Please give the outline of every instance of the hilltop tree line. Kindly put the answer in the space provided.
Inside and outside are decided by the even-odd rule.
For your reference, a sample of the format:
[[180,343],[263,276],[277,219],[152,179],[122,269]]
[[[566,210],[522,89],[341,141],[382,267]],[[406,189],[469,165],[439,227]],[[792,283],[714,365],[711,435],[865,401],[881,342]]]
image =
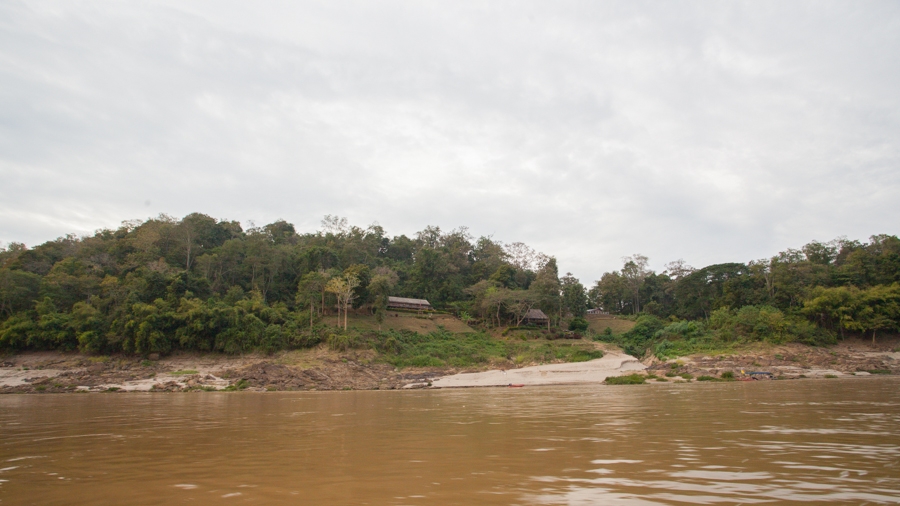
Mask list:
[[821,335],[897,328],[898,283],[900,274],[900,242],[895,236],[875,236],[867,243],[843,240],[810,244],[799,250],[789,250],[765,261],[722,264],[695,270],[679,260],[657,275],[648,268],[648,258],[636,255],[626,258],[622,270],[605,274],[589,291],[571,274],[560,275],[555,259],[520,243],[505,244],[486,236],[475,238],[464,227],[448,231],[430,226],[412,236],[390,236],[377,224],[364,228],[349,225],[346,219],[327,215],[320,230],[301,234],[285,220],[245,229],[238,223],[196,213],[177,219],[164,215],[153,219],[124,222],[117,230],[101,230],[89,237],[68,236],[30,248],[16,242],[0,250],[0,349],[78,349],[88,352],[166,353],[177,349],[237,353],[249,350],[271,351],[314,345],[336,329],[323,326],[323,317],[334,314],[346,329],[349,312],[371,313],[383,323],[389,295],[428,299],[435,307],[486,327],[522,325],[529,309],[540,309],[550,317],[550,326],[569,325],[593,306],[617,314],[637,314],[655,318],[647,333],[658,334],[675,323],[696,321],[740,333],[748,324],[756,333],[766,320],[769,325],[808,325]]
[[16,242],[0,250],[0,349],[78,349],[91,352],[123,351],[133,353],[168,352],[176,349],[217,350],[232,353],[255,349],[270,351],[316,344],[324,336],[322,317],[337,314],[346,329],[348,311],[372,312],[383,322],[389,295],[427,299],[437,308],[496,325],[520,323],[529,308],[543,308],[556,322],[567,314],[583,312],[585,288],[570,275],[559,278],[555,260],[521,243],[504,244],[489,237],[473,238],[464,227],[446,232],[432,225],[410,237],[404,235],[389,237],[377,223],[366,228],[350,226],[345,218],[326,216],[319,231],[299,234],[293,225],[282,220],[245,230],[238,222],[219,220],[196,212],[178,220],[165,215],[145,221],[128,221],[116,230],[101,230],[89,237],[68,236],[30,248]]
[[589,291],[590,302],[612,313],[645,315],[632,335],[640,344],[667,341],[664,346],[711,331],[724,340],[749,336],[776,342],[799,340],[814,344],[831,342],[849,332],[871,335],[873,341],[879,331],[900,331],[900,239],[890,235],[875,235],[867,243],[843,238],[825,242],[814,241],[798,249],[788,249],[770,258],[744,263],[723,263],[696,269],[679,260],[668,264],[661,274],[648,269],[648,259],[641,255],[626,256],[622,270],[605,273]]

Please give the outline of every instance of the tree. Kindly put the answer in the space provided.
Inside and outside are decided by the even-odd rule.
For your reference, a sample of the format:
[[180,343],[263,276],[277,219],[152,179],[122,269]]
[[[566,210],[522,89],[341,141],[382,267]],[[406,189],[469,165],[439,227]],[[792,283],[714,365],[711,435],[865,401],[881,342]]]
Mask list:
[[631,293],[633,300],[633,314],[639,313],[641,309],[640,290],[644,280],[651,272],[648,268],[648,257],[638,254],[631,255],[633,256],[623,258],[624,264],[622,271],[622,275]]
[[864,331],[872,330],[872,345],[876,343],[876,331],[884,329],[897,329],[900,322],[900,284],[894,283],[890,285],[876,285],[861,293],[864,306],[860,319],[860,329]]
[[386,267],[379,267],[375,269],[375,274],[371,279],[368,286],[368,290],[374,297],[374,309],[376,321],[380,331],[384,321],[390,292],[396,285],[399,279],[396,272]]
[[858,312],[861,300],[859,288],[842,286],[829,288],[818,287],[812,291],[809,298],[803,302],[803,313],[817,321],[820,325],[838,329],[842,338],[844,328],[855,328],[854,317]]
[[326,285],[326,291],[334,293],[337,298],[338,304],[338,327],[340,323],[341,310],[343,310],[344,316],[344,330],[347,331],[348,319],[347,314],[354,297],[354,291],[360,284],[359,279],[352,275],[331,278]]
[[551,317],[548,320],[548,330],[550,323],[550,319],[559,314],[561,306],[561,292],[557,264],[555,258],[549,257],[544,261],[530,286],[530,290],[536,293],[537,299],[537,307]]
[[503,290],[503,304],[515,319],[515,325],[519,326],[529,312],[538,303],[538,294],[530,290]]
[[314,271],[306,274],[301,278],[298,284],[298,289],[296,297],[296,301],[299,305],[304,301],[309,304],[310,314],[310,329],[312,330],[314,319],[316,303],[321,299],[320,313],[324,306],[324,296],[330,276],[326,271]]
[[623,277],[618,271],[604,273],[601,278],[589,292],[589,298],[591,302],[595,307],[599,307],[610,313],[624,313],[629,306],[631,297],[627,286]]
[[571,314],[575,317],[581,317],[585,315],[587,308],[587,295],[584,287],[577,278],[573,277],[572,273],[568,273],[561,279],[562,305],[566,312]]

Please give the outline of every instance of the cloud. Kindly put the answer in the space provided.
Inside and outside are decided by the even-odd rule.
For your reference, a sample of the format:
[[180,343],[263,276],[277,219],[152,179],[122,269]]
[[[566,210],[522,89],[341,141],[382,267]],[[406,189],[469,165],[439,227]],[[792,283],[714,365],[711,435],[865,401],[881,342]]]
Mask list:
[[565,2],[552,5],[539,2],[426,4],[414,2],[314,2],[257,4],[218,2],[7,2],[0,9],[0,238],[34,244],[71,232],[83,233],[161,212],[182,216],[193,211],[260,224],[284,217],[303,231],[314,230],[325,213],[346,216],[361,226],[378,220],[390,234],[411,234],[431,224],[448,229],[461,225],[506,242],[522,241],[559,258],[562,271],[572,270],[586,285],[636,251],[648,255],[655,268],[680,257],[695,265],[759,258],[813,240],[897,232],[900,179],[900,63],[895,56],[900,8],[894,2],[847,3]]

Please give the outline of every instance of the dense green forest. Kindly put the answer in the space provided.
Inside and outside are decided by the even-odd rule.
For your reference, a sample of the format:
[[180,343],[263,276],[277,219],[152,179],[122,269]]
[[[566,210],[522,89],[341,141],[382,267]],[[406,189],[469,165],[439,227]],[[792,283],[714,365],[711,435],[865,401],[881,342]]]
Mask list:
[[570,274],[560,276],[555,259],[520,243],[504,244],[489,237],[473,238],[464,227],[446,232],[430,226],[412,236],[389,237],[378,224],[363,228],[348,225],[346,219],[327,216],[320,231],[299,234],[292,224],[282,221],[244,230],[239,224],[195,213],[178,220],[164,215],[154,219],[126,222],[116,230],[102,230],[89,237],[68,236],[30,248],[16,242],[0,250],[0,349],[79,349],[86,352],[166,353],[175,350],[264,351],[313,346],[339,330],[323,325],[324,315],[370,313],[383,322],[388,295],[427,298],[438,310],[450,312],[482,328],[521,325],[528,310],[538,307],[551,317],[551,326],[586,331],[583,318],[588,307],[637,316],[636,328],[620,336],[598,335],[594,338],[616,341],[635,353],[652,348],[661,356],[686,344],[705,340],[734,341],[747,339],[828,343],[847,332],[868,333],[898,329],[900,314],[900,240],[894,236],[875,236],[867,243],[840,239],[827,243],[814,242],[758,262],[718,264],[695,270],[681,261],[670,263],[662,274],[650,271],[645,256],[626,257],[622,270],[605,274],[590,290]]

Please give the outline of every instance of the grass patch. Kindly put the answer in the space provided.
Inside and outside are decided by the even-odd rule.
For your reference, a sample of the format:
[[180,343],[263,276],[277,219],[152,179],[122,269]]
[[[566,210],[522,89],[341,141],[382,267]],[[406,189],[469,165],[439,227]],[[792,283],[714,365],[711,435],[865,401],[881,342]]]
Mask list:
[[251,383],[245,379],[240,379],[235,383],[228,386],[223,390],[228,391],[236,391],[243,390],[249,387]]
[[887,375],[891,374],[891,371],[887,369],[875,369],[866,371],[867,372],[874,375],[878,374],[879,375]]
[[721,374],[721,379],[728,381],[731,381],[735,379],[734,377],[734,373],[731,371],[726,371]]
[[634,327],[635,322],[618,318],[613,318],[603,315],[587,315],[585,319],[588,321],[588,328],[597,334],[603,334],[607,332],[606,329],[610,329],[607,335],[617,335],[625,332]]
[[611,376],[606,378],[603,382],[609,385],[622,385],[645,384],[646,377],[640,374],[631,374],[626,376]]
[[657,377],[656,376],[655,381],[660,382],[668,382],[668,379],[661,377]]
[[713,376],[706,375],[702,375],[697,378],[697,381],[719,381],[719,379]]
[[89,357],[88,360],[93,363],[106,363],[110,361],[112,359],[108,356],[102,355],[101,356]]
[[141,361],[140,365],[144,367],[151,367],[153,364],[153,362],[147,359]]
[[47,389],[46,385],[39,385],[35,387],[36,392],[37,391],[44,391]]
[[693,379],[693,375],[689,373],[683,373],[679,375],[679,376],[685,380],[691,381],[689,380]]
[[826,378],[829,379],[837,378],[839,376],[832,374],[827,374],[823,376]]
[[198,374],[198,370],[193,370],[187,369],[189,370],[183,370],[175,371],[168,374],[175,375],[189,375]]
[[440,329],[427,334],[405,331],[390,331],[373,333],[361,338],[382,355],[382,359],[398,368],[409,367],[469,367],[499,361],[512,361],[517,364],[559,362],[581,362],[603,357],[602,351],[595,349],[592,343],[581,340],[559,340],[531,339],[524,341],[517,339],[504,340],[494,338],[485,333],[477,332],[462,334]]

